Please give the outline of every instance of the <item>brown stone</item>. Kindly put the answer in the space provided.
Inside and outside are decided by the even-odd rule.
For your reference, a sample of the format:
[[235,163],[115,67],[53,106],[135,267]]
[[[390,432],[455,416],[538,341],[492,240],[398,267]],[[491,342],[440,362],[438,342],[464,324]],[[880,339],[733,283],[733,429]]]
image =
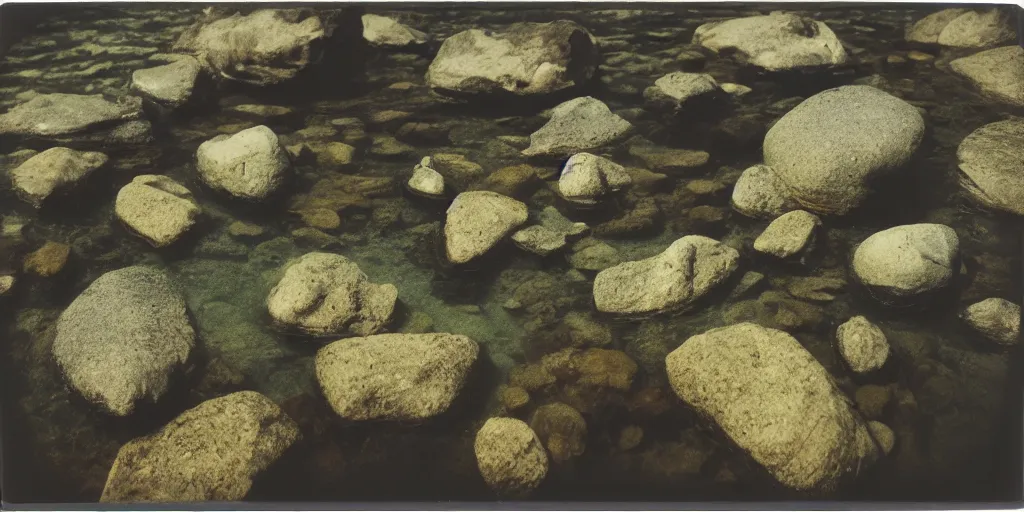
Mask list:
[[70,254],[70,246],[67,244],[49,241],[39,249],[26,257],[24,263],[24,270],[29,273],[44,277],[54,276],[62,270],[66,264]]

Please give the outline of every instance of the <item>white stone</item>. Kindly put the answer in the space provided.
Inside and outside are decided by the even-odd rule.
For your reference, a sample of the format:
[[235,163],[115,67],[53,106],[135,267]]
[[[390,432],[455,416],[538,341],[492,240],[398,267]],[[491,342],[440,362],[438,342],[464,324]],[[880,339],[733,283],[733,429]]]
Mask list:
[[163,66],[135,71],[132,75],[131,90],[154,100],[159,103],[175,107],[183,106],[192,98],[194,89],[202,67],[196,59],[190,56],[185,56],[172,63]]
[[915,224],[898,226],[873,234],[855,249],[852,264],[853,272],[875,298],[884,302],[913,302],[920,296],[944,288],[959,271],[959,240],[954,230],[948,226],[936,224]]
[[576,153],[592,151],[621,140],[632,131],[633,127],[629,122],[615,114],[600,100],[587,96],[567,101],[555,107],[548,122],[530,136],[530,146],[521,152],[525,156],[564,156]]
[[372,14],[366,14],[362,15],[363,36],[372,46],[397,48],[426,43],[429,39],[425,33],[406,26],[391,18]]
[[825,23],[795,14],[783,13],[772,13],[766,16],[754,16],[704,24],[695,29],[692,42],[716,52],[727,50],[736,50],[751,64],[772,71],[809,67],[830,66],[844,64],[848,58],[842,43]]
[[485,481],[491,488],[503,496],[514,497],[525,497],[542,482],[548,471],[548,456],[541,442],[534,431],[524,421],[513,418],[490,418],[477,433],[474,444],[474,450],[479,470]]
[[968,307],[960,314],[961,318],[970,326],[988,339],[998,344],[1008,346],[1016,345],[1020,339],[1021,307],[1007,300],[999,298],[989,298]]
[[139,175],[120,190],[115,201],[115,215],[132,230],[157,247],[164,247],[174,242],[193,226],[202,211],[189,190],[166,176],[154,175]]
[[197,153],[197,168],[202,179],[212,188],[224,191],[241,198],[255,200],[265,199],[276,190],[284,182],[290,163],[286,152],[280,143],[277,136],[270,128],[261,125],[241,131],[233,135],[220,135],[199,145]]
[[457,264],[466,263],[483,254],[527,221],[528,213],[526,205],[519,201],[490,191],[473,191],[459,194],[448,209],[444,229],[447,256],[450,262]]
[[1013,118],[982,126],[966,137],[959,146],[957,152],[961,174],[960,185],[977,202],[988,207],[1019,215],[1024,215],[1024,119]]
[[606,158],[588,153],[577,153],[567,160],[561,173],[558,184],[559,193],[566,199],[572,202],[583,204],[596,204],[598,200],[611,193],[620,191],[632,183],[631,177],[624,167]]
[[62,147],[55,147],[35,155],[10,172],[12,185],[19,196],[37,208],[41,207],[46,199],[56,193],[67,192],[108,161],[108,157],[100,152],[84,152]]
[[814,242],[815,232],[822,224],[821,220],[815,215],[805,211],[798,210],[784,214],[773,221],[754,242],[754,247],[756,251],[782,258],[788,258],[803,252]]
[[861,373],[868,373],[882,368],[887,360],[890,353],[890,346],[884,333],[875,325],[862,316],[856,316],[839,326],[836,336],[840,354],[854,372]]
[[954,72],[965,77],[969,80],[985,94],[990,96],[999,101],[1018,107],[1024,107],[1024,47],[1013,45],[988,50],[954,60],[949,65]]

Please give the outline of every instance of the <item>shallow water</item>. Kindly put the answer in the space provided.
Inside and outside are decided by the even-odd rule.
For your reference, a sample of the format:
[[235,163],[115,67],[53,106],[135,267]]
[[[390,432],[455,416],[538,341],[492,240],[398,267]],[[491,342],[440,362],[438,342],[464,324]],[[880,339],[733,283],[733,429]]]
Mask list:
[[[707,57],[704,73],[753,88],[725,119],[752,119],[749,141],[672,125],[643,108],[642,91],[661,75],[682,69],[676,57],[703,22],[775,11],[775,6],[645,4],[631,7],[599,6],[366,6],[367,12],[394,16],[440,40],[462,30],[526,21],[575,20],[597,36],[604,57],[599,79],[586,91],[634,123],[637,133],[664,147],[707,150],[712,160],[699,168],[667,173],[668,179],[622,200],[622,210],[650,197],[658,208],[647,229],[594,235],[618,251],[622,262],[653,256],[687,233],[709,235],[741,250],[740,270],[765,274],[761,289],[737,297],[724,290],[687,313],[626,320],[597,316],[592,301],[593,271],[575,271],[562,255],[539,258],[505,242],[470,268],[452,268],[439,261],[440,228],[447,203],[424,201],[403,191],[400,184],[423,155],[461,153],[489,173],[527,160],[498,136],[527,136],[543,124],[542,110],[558,104],[460,107],[438,103],[423,84],[429,54],[371,51],[358,86],[323,84],[314,90],[225,90],[209,107],[157,123],[156,141],[144,147],[110,151],[111,162],[62,203],[38,212],[16,198],[8,180],[0,180],[0,216],[25,222],[22,240],[0,239],[0,271],[20,273],[13,295],[0,304],[3,338],[5,499],[12,502],[96,502],[120,445],[154,431],[182,411],[207,399],[242,389],[258,390],[278,403],[302,427],[303,441],[255,482],[247,500],[493,500],[474,463],[473,435],[487,418],[501,413],[527,419],[536,406],[559,400],[579,409],[587,421],[586,450],[568,463],[555,464],[532,498],[539,500],[992,500],[1020,499],[1019,369],[1014,353],[992,349],[956,317],[961,308],[990,296],[1021,301],[1021,220],[976,207],[957,186],[956,147],[973,129],[1020,112],[986,98],[947,70],[946,62],[966,52],[931,47],[935,61],[888,65],[886,56],[907,54],[903,26],[935,10],[936,6],[830,6],[796,11],[827,23],[847,46],[855,62],[834,74],[759,76],[725,57]],[[824,365],[852,398],[862,384],[888,385],[893,397],[877,418],[897,432],[897,449],[835,493],[823,497],[786,491],[711,425],[676,399],[664,376],[664,356],[692,336],[742,319],[788,330]],[[322,398],[312,369],[315,351],[328,340],[281,333],[272,327],[264,302],[285,261],[315,249],[337,252],[355,261],[373,282],[396,284],[401,308],[389,332],[448,332],[468,335],[482,346],[482,358],[450,411],[421,425],[340,422]],[[729,208],[729,190],[742,170],[759,162],[763,128],[818,90],[881,75],[876,85],[926,111],[926,138],[902,178],[877,192],[867,207],[845,218],[826,218],[827,241],[808,266],[781,265],[755,254],[751,243],[768,223],[743,217]],[[125,419],[108,417],[67,388],[49,352],[55,318],[88,284],[107,271],[142,262],[165,268],[184,292],[199,337],[198,354],[167,397]],[[10,48],[0,70],[0,107],[7,109],[35,93],[125,94],[132,70],[158,65],[149,57],[167,51],[203,6],[184,4],[57,10],[35,32]],[[852,248],[872,233],[898,224],[940,222],[958,231],[965,270],[953,291],[925,310],[894,310],[878,305],[856,286],[847,269]],[[227,199],[202,185],[193,166],[197,146],[208,138],[261,124],[270,126],[286,145],[305,140],[356,140],[357,157],[343,172],[301,164],[284,192],[262,206]],[[564,319],[569,312],[584,313],[611,331],[610,349],[624,350],[640,367],[628,391],[561,386],[531,394],[529,405],[510,413],[501,410],[499,395],[512,369],[566,347]],[[126,230],[112,215],[116,191],[140,174],[164,174],[188,186],[203,208],[204,218],[184,240],[159,251]],[[868,382],[847,370],[833,346],[835,327],[858,313],[874,319],[893,345],[895,362]],[[49,240],[71,244],[69,265],[51,279],[20,274],[23,257]],[[374,154],[371,143],[413,121],[446,125],[434,142],[403,140],[409,147],[395,155]],[[622,211],[573,211],[543,184],[526,200],[532,216],[551,204],[573,219],[598,227]],[[788,296],[788,285],[798,276],[827,276],[847,281],[834,300],[816,302]],[[295,210],[316,200],[338,211],[343,221],[338,229],[310,233]],[[232,110],[242,104],[278,105],[289,113],[269,119]],[[341,118],[358,118],[366,125],[364,138],[331,128]],[[239,219],[263,228],[256,237],[231,236],[226,228]],[[624,450],[618,442],[627,425],[643,430],[641,443]],[[644,167],[625,144],[611,155],[621,165]],[[720,183],[717,193],[696,194],[695,179]],[[399,120],[374,122],[376,112],[404,111]],[[5,155],[23,148],[12,140],[0,140]],[[557,177],[558,163],[530,162]],[[769,289],[785,294],[784,302],[765,300]],[[415,84],[408,91],[388,88],[399,81]]]

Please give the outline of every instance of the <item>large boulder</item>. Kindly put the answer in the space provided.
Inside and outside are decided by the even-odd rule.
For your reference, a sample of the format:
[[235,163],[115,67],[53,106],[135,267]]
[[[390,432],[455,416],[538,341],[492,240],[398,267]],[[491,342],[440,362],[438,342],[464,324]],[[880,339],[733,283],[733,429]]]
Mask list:
[[865,285],[871,295],[884,303],[899,305],[915,302],[948,285],[960,269],[959,241],[955,231],[948,226],[937,224],[916,224],[898,226],[873,234],[861,243],[855,250],[852,262],[852,270],[861,283]]
[[285,267],[283,276],[267,297],[267,305],[271,318],[282,327],[317,336],[344,335],[367,336],[381,331],[393,315],[398,293],[394,284],[373,284],[356,264],[338,254],[311,252],[289,262]]
[[363,36],[370,45],[383,48],[401,48],[425,44],[430,40],[426,33],[408,27],[389,17],[372,14],[364,14],[361,19],[363,28]]
[[594,280],[593,293],[596,306],[599,311],[618,314],[635,315],[687,308],[714,288],[729,278],[738,266],[739,254],[736,250],[717,241],[703,236],[692,235],[680,238],[660,254],[643,260],[626,262],[601,271]]
[[316,375],[324,394],[333,410],[341,417],[350,420],[422,420],[446,412],[459,393],[479,352],[479,346],[468,337],[461,335],[433,334],[385,334],[337,341],[322,348],[316,355]]
[[1024,107],[1024,47],[1013,45],[986,50],[972,55],[954,60],[950,64],[950,68],[956,73],[963,76],[972,82],[982,93],[990,96],[999,101],[1019,107]]
[[583,85],[591,79],[597,67],[598,51],[595,39],[585,28],[572,21],[559,20],[547,23],[515,23],[498,32],[475,29],[460,32],[446,39],[426,72],[426,81],[433,91],[448,97],[462,98],[499,93],[521,96],[544,95]]
[[973,132],[964,139],[958,147],[957,156],[959,160],[960,178],[960,185],[975,201],[988,207],[1024,216],[1024,118],[1013,118],[983,126]]
[[577,153],[567,160],[561,173],[558,183],[558,190],[561,196],[570,202],[588,205],[597,204],[599,200],[612,193],[620,191],[632,183],[631,177],[624,167],[606,158],[588,153]]
[[479,470],[486,483],[500,495],[512,498],[524,498],[543,481],[548,469],[548,458],[543,445],[534,431],[523,421],[513,418],[490,418],[477,433],[474,444],[474,450]]
[[157,175],[140,175],[120,190],[115,201],[115,215],[133,231],[143,237],[151,244],[157,247],[167,246],[178,239],[195,224],[201,209],[189,190],[169,177]]
[[521,152],[526,156],[549,156],[556,157],[567,156],[577,153],[593,151],[623,139],[632,131],[633,127],[629,122],[615,114],[600,100],[588,96],[567,101],[555,107],[548,122],[530,136],[530,146]]
[[161,502],[238,501],[244,499],[252,486],[253,479],[277,460],[301,436],[297,425],[270,399],[254,391],[242,391],[206,401],[184,412],[154,434],[130,441],[120,449],[109,473],[100,502]]
[[139,144],[151,141],[151,125],[144,118],[141,98],[131,96],[119,98],[115,102],[109,101],[101,95],[85,95],[54,93],[38,95],[0,115],[0,136],[13,135],[63,143]]
[[277,136],[270,128],[261,125],[238,132],[233,135],[220,135],[201,144],[197,151],[197,169],[204,182],[212,188],[223,191],[240,198],[252,200],[264,200],[279,188],[285,180],[290,163],[287,153],[280,143]]
[[55,147],[34,155],[9,173],[13,187],[20,197],[37,208],[41,207],[49,196],[71,190],[94,171],[104,165],[109,160],[105,154],[97,152],[84,152],[62,147]]
[[781,71],[790,69],[840,65],[847,61],[847,54],[841,42],[826,24],[797,14],[774,12],[769,15],[748,17],[704,24],[695,29],[692,42],[718,53],[726,51],[734,52],[747,63],[771,71]]
[[194,90],[202,68],[198,60],[190,56],[181,56],[172,63],[157,67],[138,70],[133,72],[131,82],[131,90],[161,105],[173,108],[182,106],[188,103],[193,97]]
[[1000,345],[1011,346],[1020,342],[1021,307],[1007,300],[999,298],[989,298],[974,304],[966,308],[961,312],[960,317],[972,328],[986,338]]
[[456,264],[462,264],[482,255],[528,220],[527,206],[522,202],[494,192],[486,191],[472,191],[459,194],[447,210],[444,229],[446,253],[449,261]]
[[907,41],[921,43],[966,48],[984,48],[1013,42],[1017,36],[1013,26],[1014,20],[1009,11],[999,8],[976,9],[950,8],[936,12],[908,26],[905,37]]
[[132,266],[109,272],[98,278],[69,305],[59,317],[52,349],[53,356],[69,384],[86,398],[118,416],[126,416],[132,412],[139,401],[145,399],[155,401],[166,393],[172,372],[186,361],[195,343],[195,333],[190,323],[184,298],[174,287],[166,273],[150,267]]
[[785,115],[768,131],[763,144],[764,161],[786,184],[794,199],[811,212],[842,215],[859,206],[867,196],[874,180],[903,166],[911,158],[921,142],[925,127],[922,117],[916,108],[902,100],[870,86],[852,85],[826,90],[807,99]]
[[874,442],[864,421],[851,408],[848,401],[819,362],[795,339],[785,332],[749,323],[742,323],[708,331],[690,338],[667,356],[665,362],[671,386],[680,399],[715,422],[735,444],[748,453],[782,484],[797,490],[829,491],[835,488],[843,476],[854,474],[878,458],[880,450]]

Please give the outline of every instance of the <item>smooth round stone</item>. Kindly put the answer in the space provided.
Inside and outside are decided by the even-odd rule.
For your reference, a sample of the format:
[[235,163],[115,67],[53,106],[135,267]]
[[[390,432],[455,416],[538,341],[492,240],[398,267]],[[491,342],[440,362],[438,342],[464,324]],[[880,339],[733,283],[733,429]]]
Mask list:
[[815,215],[802,210],[798,210],[785,214],[774,220],[754,242],[754,250],[781,258],[787,258],[805,251],[813,241],[815,232],[822,224],[820,219]]
[[488,486],[500,494],[515,497],[526,496],[541,483],[548,471],[548,456],[541,441],[527,423],[514,418],[490,418],[477,433],[474,443],[474,451],[480,472]]
[[1007,300],[999,298],[989,298],[968,307],[959,315],[968,325],[988,339],[1000,345],[1011,346],[1020,342],[1021,307]]
[[884,333],[875,325],[862,316],[856,316],[839,326],[836,336],[840,353],[852,370],[858,373],[867,373],[882,368],[887,360],[890,352],[890,346]]

